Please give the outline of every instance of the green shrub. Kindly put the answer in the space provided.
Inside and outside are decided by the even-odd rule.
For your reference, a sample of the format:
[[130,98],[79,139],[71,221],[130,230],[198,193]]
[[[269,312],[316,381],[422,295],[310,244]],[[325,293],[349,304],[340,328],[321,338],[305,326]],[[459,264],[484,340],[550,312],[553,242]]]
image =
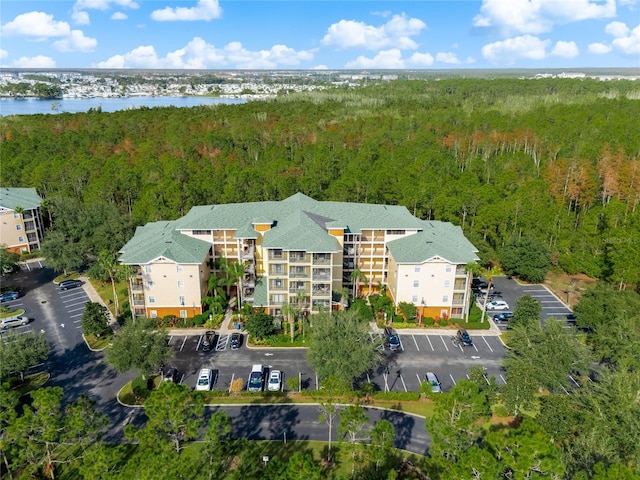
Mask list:
[[421,395],[417,392],[374,392],[372,396],[377,400],[405,401],[411,401],[418,400]]
[[197,314],[193,319],[194,326],[200,327],[203,326],[208,318],[208,313],[206,312],[201,314]]
[[501,404],[494,405],[493,412],[497,417],[502,417],[502,418],[510,416],[509,415],[509,411],[505,405]]
[[191,328],[194,326],[194,322],[193,318],[180,318],[177,326],[180,328]]
[[433,326],[435,323],[435,319],[432,317],[427,317],[423,319],[423,324],[426,326]]
[[138,376],[132,381],[131,386],[133,393],[137,399],[145,399],[149,396],[150,392],[149,387],[149,379],[145,379],[141,376]]
[[437,322],[438,324],[438,326],[444,327],[449,325],[450,323],[448,319],[444,318],[442,319],[441,319]]

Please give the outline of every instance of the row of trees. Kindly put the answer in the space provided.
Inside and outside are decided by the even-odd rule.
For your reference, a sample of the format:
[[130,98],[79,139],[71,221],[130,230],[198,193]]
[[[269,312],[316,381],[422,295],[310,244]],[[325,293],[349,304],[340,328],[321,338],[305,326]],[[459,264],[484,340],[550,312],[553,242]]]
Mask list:
[[188,109],[168,108],[102,113],[20,116],[1,118],[5,185],[34,186],[47,199],[72,199],[90,210],[103,201],[113,206],[129,225],[161,219],[176,219],[195,205],[281,199],[299,191],[321,200],[402,204],[420,218],[446,220],[462,225],[466,235],[481,249],[485,261],[501,260],[503,247],[525,236],[550,249],[550,263],[571,273],[580,272],[624,285],[638,282],[638,247],[627,239],[638,237],[639,166],[640,141],[635,123],[637,85],[633,82],[600,82],[588,80],[513,80],[450,79],[438,81],[394,81],[346,91],[340,89],[279,97],[273,100]]

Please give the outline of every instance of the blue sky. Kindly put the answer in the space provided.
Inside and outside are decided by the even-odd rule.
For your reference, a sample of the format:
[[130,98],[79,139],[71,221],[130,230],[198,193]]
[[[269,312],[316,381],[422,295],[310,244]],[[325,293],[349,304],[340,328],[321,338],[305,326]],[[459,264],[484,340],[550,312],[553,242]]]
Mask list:
[[547,68],[640,67],[640,0],[471,0],[449,1],[427,0],[397,1],[217,0],[2,0],[0,15],[0,65],[9,68],[262,69],[358,69]]

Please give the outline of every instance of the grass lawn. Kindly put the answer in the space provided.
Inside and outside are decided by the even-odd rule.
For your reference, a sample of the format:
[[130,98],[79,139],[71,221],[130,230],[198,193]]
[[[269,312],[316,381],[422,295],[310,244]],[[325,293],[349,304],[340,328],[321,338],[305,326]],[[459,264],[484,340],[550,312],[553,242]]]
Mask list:
[[99,351],[105,349],[110,343],[113,335],[108,335],[98,338],[94,335],[82,335],[92,350]]
[[[113,288],[111,282],[103,282],[90,279],[91,284],[112,314],[116,318],[115,306],[113,292]],[[122,307],[128,300],[127,285],[126,281],[116,282],[116,290],[118,297],[121,312],[122,311]]]
[[2,307],[2,310],[0,310],[0,319],[3,319],[21,315],[25,313],[25,309],[19,309],[11,310],[7,309],[5,310],[6,307]]
[[70,280],[74,280],[79,278],[80,276],[81,275],[77,272],[74,271],[70,272],[66,273],[68,274],[62,274],[56,277],[53,281],[56,285],[63,281]]
[[26,394],[32,391],[40,388],[46,384],[50,377],[50,374],[47,372],[41,372],[34,374],[25,376],[25,381],[21,383],[12,388],[15,391],[21,396]]

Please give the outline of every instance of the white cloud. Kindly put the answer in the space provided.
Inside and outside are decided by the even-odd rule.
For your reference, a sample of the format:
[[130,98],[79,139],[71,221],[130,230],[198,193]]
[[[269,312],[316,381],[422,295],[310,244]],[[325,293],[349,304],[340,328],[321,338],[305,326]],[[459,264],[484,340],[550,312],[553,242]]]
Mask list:
[[76,25],[89,25],[90,23],[90,18],[88,13],[83,11],[72,11],[71,16],[73,20]]
[[614,39],[612,43],[614,47],[621,50],[623,53],[631,55],[636,55],[640,54],[640,24],[630,31],[628,35],[621,36]]
[[319,65],[317,65],[313,67],[310,68],[313,70],[328,70],[328,66],[323,64]]
[[565,24],[590,19],[610,18],[616,16],[616,7],[615,0],[558,0],[483,0],[480,12],[473,19],[473,26],[484,28],[495,28],[507,35],[515,33],[537,34],[550,31],[557,24]]
[[457,57],[455,53],[449,52],[440,52],[436,54],[436,60],[439,62],[451,64],[460,64],[461,62]]
[[158,21],[208,21],[214,19],[220,18],[222,14],[222,10],[217,0],[198,0],[197,6],[191,8],[181,7],[177,7],[173,8],[169,7],[160,10],[156,10],[151,13],[151,19]]
[[397,49],[417,49],[417,44],[411,37],[418,35],[427,26],[423,21],[415,18],[409,18],[404,14],[392,16],[388,22],[378,27],[351,20],[342,20],[331,25],[320,43],[326,46],[331,46],[342,49],[360,47],[375,50],[387,47],[393,47]]
[[8,52],[6,50],[2,49],[0,49],[0,59],[4,59],[4,58],[8,57]]
[[186,45],[179,49],[168,53],[165,58],[159,57],[153,46],[141,46],[123,55],[116,55],[94,66],[101,68],[164,68],[187,69],[200,69],[226,67],[242,69],[261,69],[297,66],[302,62],[312,61],[315,51],[297,51],[284,45],[274,45],[268,50],[252,51],[248,50],[239,42],[232,42],[221,48],[217,48],[213,45],[209,44],[201,38],[195,37]]
[[411,55],[407,62],[414,66],[430,66],[434,64],[434,59],[432,55],[428,53],[420,53],[416,52]]
[[571,41],[558,41],[555,45],[551,51],[551,55],[566,58],[573,58],[579,55],[579,50],[575,42]]
[[33,11],[16,16],[13,20],[3,25],[2,30],[3,35],[12,35],[29,37],[33,40],[43,41],[47,38],[52,37],[60,37],[70,34],[70,27],[67,22],[59,21],[55,21],[53,15],[42,12]]
[[110,18],[113,20],[125,20],[129,17],[127,15],[122,12],[114,12],[111,16]]
[[16,68],[55,68],[56,64],[55,60],[50,57],[40,55],[33,57],[21,57],[16,60],[12,61],[12,66]]
[[606,25],[605,32],[617,38],[626,36],[629,32],[629,29],[625,23],[617,21],[615,21]]
[[401,69],[405,68],[405,64],[402,58],[401,50],[397,49],[389,49],[391,50],[381,51],[372,58],[370,58],[363,56],[358,56],[356,60],[351,61],[346,64],[344,68],[351,69]]
[[107,10],[114,6],[124,8],[128,8],[135,9],[139,8],[139,4],[133,0],[77,0],[74,5],[74,9],[78,11],[88,9],[103,10]]
[[602,43],[593,43],[588,45],[588,49],[589,53],[596,54],[604,54],[608,53],[612,51],[612,47]]
[[78,30],[72,30],[68,36],[53,43],[53,47],[62,52],[72,52],[76,51],[83,52],[90,52],[94,50],[97,45],[97,40],[94,38],[86,37],[82,31]]
[[524,35],[488,44],[482,47],[482,56],[487,60],[495,64],[500,64],[513,65],[518,59],[543,60],[546,56],[546,49],[550,42],[549,40],[542,40],[537,37],[529,35]]

